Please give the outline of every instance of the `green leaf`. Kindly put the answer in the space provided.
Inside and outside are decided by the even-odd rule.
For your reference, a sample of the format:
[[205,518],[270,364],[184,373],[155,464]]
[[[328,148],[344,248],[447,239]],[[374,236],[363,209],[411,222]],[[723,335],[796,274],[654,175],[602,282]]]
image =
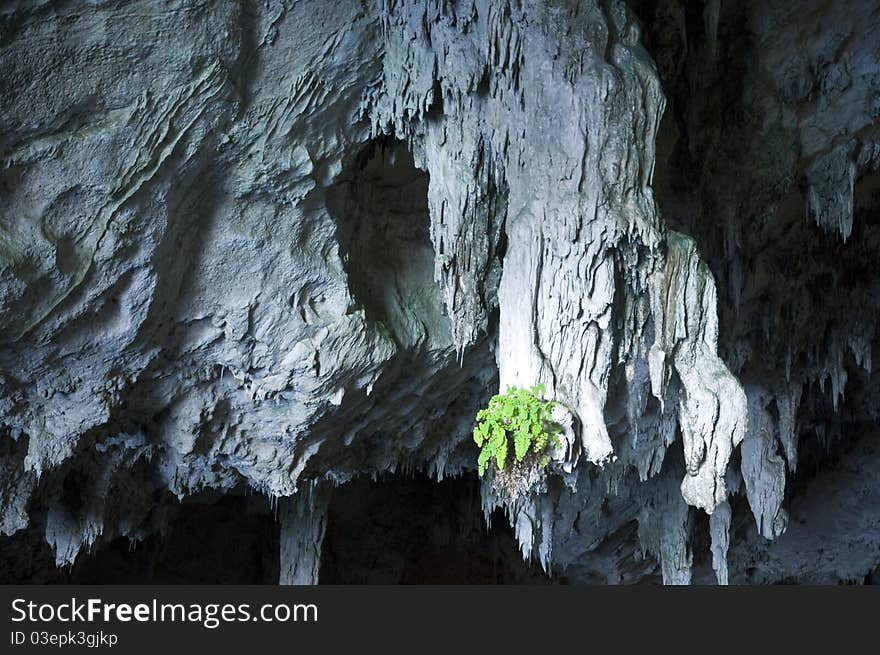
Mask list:
[[530,451],[539,456],[538,463],[545,467],[549,461],[548,446],[552,443],[558,446],[559,441],[556,435],[561,428],[551,420],[554,402],[541,399],[545,389],[543,385],[536,385],[530,388],[508,387],[507,393],[493,396],[486,407],[476,414],[478,423],[473,432],[474,441],[480,449],[478,460],[478,471],[481,477],[493,460],[498,471],[504,470],[511,447],[510,440],[513,440],[512,448],[516,461],[522,462]]

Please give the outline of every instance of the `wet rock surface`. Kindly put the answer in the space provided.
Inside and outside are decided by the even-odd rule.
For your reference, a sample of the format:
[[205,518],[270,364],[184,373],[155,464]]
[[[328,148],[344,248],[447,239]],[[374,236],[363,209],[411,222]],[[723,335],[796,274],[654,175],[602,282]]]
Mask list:
[[[877,3],[593,0],[465,0],[63,3],[36,0],[0,9],[0,536],[8,580],[97,579],[100,568],[125,569],[120,543],[160,548],[182,507],[201,502],[209,522],[244,521],[247,582],[372,581],[355,554],[383,551],[378,505],[398,524],[409,512],[448,517],[391,539],[398,550],[423,548],[421,558],[379,557],[383,582],[545,580],[518,559],[539,563],[553,580],[576,583],[695,582],[872,582],[880,560],[880,529],[868,501],[878,488],[872,472],[879,391],[871,373],[880,293],[875,264],[880,247],[880,57],[875,42],[880,16]],[[500,497],[489,482],[443,482],[474,470],[473,416],[500,387],[538,385],[566,408],[571,447],[554,460],[542,490],[522,500]],[[368,481],[413,475],[439,489],[415,494]],[[477,531],[480,513],[509,525],[520,553],[498,533]],[[359,506],[372,518],[358,529]]]

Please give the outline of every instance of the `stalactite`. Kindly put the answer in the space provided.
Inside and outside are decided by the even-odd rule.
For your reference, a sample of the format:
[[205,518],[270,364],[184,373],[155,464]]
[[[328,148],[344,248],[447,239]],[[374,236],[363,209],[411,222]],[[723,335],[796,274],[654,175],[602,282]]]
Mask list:
[[[591,578],[630,582],[653,574],[653,557],[668,584],[704,579],[694,531],[710,529],[713,576],[721,583],[743,579],[743,563],[786,530],[799,457],[817,461],[878,419],[872,361],[880,294],[876,280],[878,170],[876,10],[822,1],[749,5],[709,0],[694,9],[682,2],[366,0],[362,2],[191,5],[146,3],[137,18],[110,4],[10,9],[5,13],[0,76],[5,81],[0,133],[0,532],[42,534],[60,567],[122,535],[136,541],[163,530],[162,510],[190,498],[254,492],[279,500],[282,582],[315,582],[330,485],[426,470],[437,481],[474,468],[473,416],[499,388],[543,384],[563,432],[545,470],[523,498],[501,498],[484,479],[480,499],[487,517],[502,507],[526,559]],[[756,528],[739,535],[739,512],[751,510]],[[124,43],[105,39],[110,23]]]

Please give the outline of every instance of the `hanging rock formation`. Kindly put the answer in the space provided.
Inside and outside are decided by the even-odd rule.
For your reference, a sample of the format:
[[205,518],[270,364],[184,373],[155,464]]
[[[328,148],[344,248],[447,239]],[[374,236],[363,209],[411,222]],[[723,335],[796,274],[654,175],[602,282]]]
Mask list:
[[812,476],[833,450],[876,419],[871,367],[878,293],[876,274],[880,64],[871,29],[880,26],[878,9],[811,0],[797,11],[788,3],[579,0],[330,0],[193,3],[156,1],[57,5],[46,0],[0,10],[0,528],[11,553],[19,535],[38,533],[63,567],[119,536],[139,541],[164,530],[167,510],[190,499],[257,492],[279,506],[281,583],[316,582],[331,490],[359,476],[425,471],[436,480],[474,470],[477,452],[469,438],[476,412],[499,387],[542,385],[563,408],[568,437],[542,488],[521,500],[499,497],[487,478],[481,486],[483,512],[504,509],[525,557],[575,582],[700,582],[863,579],[876,567],[880,532],[867,516],[838,535],[874,552],[829,569],[808,567],[814,535],[790,558],[791,493],[814,499],[809,479],[790,480],[808,460]]

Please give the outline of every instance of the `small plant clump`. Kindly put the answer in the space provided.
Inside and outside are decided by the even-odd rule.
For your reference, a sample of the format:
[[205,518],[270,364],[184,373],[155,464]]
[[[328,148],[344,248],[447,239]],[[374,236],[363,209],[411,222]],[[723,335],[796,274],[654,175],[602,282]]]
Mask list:
[[507,393],[492,396],[487,408],[480,410],[476,417],[478,423],[474,431],[474,440],[481,449],[478,459],[478,471],[481,478],[493,459],[498,472],[503,472],[507,464],[512,442],[515,464],[536,463],[543,468],[548,464],[550,447],[557,447],[559,443],[558,434],[561,428],[552,419],[552,409],[556,403],[541,398],[545,391],[543,384],[528,389],[509,386]]

